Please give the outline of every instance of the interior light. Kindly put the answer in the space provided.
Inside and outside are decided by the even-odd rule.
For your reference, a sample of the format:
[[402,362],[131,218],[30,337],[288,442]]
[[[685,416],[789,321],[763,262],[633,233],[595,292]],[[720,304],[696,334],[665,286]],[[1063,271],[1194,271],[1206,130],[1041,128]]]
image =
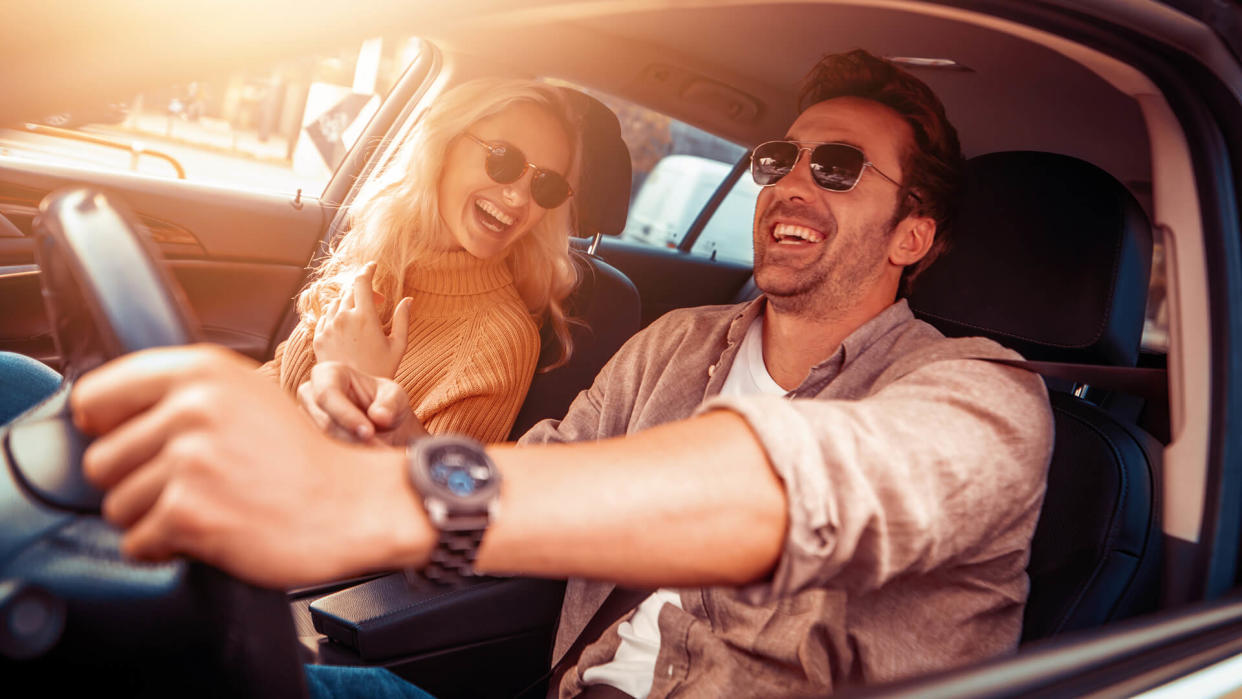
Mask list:
[[971,68],[952,59],[942,58],[899,56],[885,56],[890,61],[911,68],[955,71],[974,72]]

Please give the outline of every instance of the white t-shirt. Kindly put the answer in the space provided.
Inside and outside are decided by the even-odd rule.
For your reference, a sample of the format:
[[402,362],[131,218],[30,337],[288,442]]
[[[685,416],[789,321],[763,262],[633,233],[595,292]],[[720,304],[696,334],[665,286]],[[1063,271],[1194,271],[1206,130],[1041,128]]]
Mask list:
[[769,395],[782,396],[788,393],[769,374],[764,363],[762,338],[764,321],[763,315],[759,315],[751,324],[744,338],[720,392],[721,396]]
[[[681,608],[680,592],[662,587],[639,604],[631,618],[619,625],[618,631],[621,641],[613,660],[607,663],[589,668],[582,675],[583,684],[603,684],[610,685],[637,699],[646,699],[652,686],[660,642],[658,619],[660,611],[665,603]],[[766,395],[784,395],[788,392],[774,381],[768,372],[764,363],[762,338],[763,316],[759,315],[748,329],[721,389],[721,396]]]

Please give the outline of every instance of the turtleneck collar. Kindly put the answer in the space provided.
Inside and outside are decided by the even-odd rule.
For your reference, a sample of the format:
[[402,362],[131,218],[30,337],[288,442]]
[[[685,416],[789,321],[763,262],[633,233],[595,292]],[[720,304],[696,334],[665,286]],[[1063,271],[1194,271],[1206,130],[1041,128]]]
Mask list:
[[463,250],[432,255],[427,260],[420,260],[411,265],[407,278],[407,293],[415,291],[425,293],[449,296],[464,296],[488,293],[513,284],[513,276],[504,256],[486,260],[477,258]]

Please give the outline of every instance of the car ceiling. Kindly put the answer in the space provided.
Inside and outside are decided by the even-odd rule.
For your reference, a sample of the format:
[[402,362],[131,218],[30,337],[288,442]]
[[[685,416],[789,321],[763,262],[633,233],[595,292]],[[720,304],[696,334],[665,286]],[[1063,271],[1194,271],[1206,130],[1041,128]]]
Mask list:
[[555,20],[546,13],[514,14],[506,19],[430,33],[433,41],[447,50],[492,62],[498,71],[520,64],[527,74],[554,76],[627,97],[749,146],[782,134],[795,117],[797,86],[810,66],[824,54],[862,47],[878,55],[951,58],[971,71],[911,69],[940,95],[969,155],[1005,150],[1037,150],[1071,154],[1099,165],[1142,194],[1150,177],[1150,158],[1144,121],[1135,101],[1080,64],[1031,41],[954,20],[900,10],[835,3],[748,3],[617,12],[614,4],[598,15]]
[[404,32],[426,36],[450,54],[468,56],[496,71],[560,77],[638,101],[747,145],[782,134],[795,115],[796,85],[821,54],[861,47],[880,55],[952,58],[972,71],[915,70],[943,99],[968,155],[1015,148],[1069,153],[1098,164],[1141,194],[1151,174],[1144,121],[1134,101],[1076,62],[1031,41],[919,10],[935,7],[924,3],[867,1],[782,3],[747,0],[711,3],[704,0],[474,0],[440,1],[358,0],[345,7],[285,0],[184,0],[169,4],[132,0],[112,0],[106,3],[22,3],[7,9],[3,30],[5,70],[0,70],[0,123],[29,118],[73,104],[123,98],[140,90],[356,40],[378,33]]

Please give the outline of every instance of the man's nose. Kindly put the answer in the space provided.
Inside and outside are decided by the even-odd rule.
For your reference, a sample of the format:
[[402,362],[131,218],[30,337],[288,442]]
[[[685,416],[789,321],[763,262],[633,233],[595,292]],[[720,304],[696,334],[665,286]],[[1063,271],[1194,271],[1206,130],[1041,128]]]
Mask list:
[[806,198],[817,189],[810,168],[811,153],[806,149],[801,149],[789,174],[782,178],[774,185],[782,195],[788,198]]

